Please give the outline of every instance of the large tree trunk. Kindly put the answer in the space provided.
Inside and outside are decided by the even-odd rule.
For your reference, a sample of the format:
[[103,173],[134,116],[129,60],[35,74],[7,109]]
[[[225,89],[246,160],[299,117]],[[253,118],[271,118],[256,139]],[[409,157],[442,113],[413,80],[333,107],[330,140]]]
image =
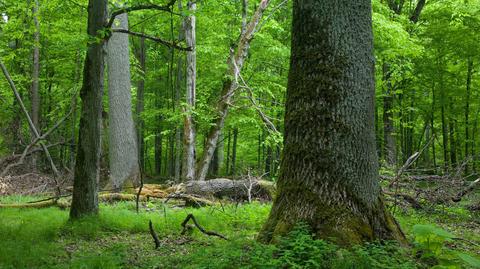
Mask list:
[[[86,215],[98,213],[98,185],[100,166],[101,140],[102,108],[102,104],[104,73],[104,57],[105,41],[101,41],[89,43],[83,71],[83,83],[80,94],[82,101],[82,112],[80,120],[79,134],[75,168],[74,175],[74,185],[70,218],[78,218]],[[107,17],[107,0],[89,0],[88,11],[88,20],[87,33],[91,36],[96,36],[103,27]]]
[[[193,111],[195,107],[196,95],[196,20],[195,15],[191,14],[185,18],[184,27],[186,42],[187,46],[192,50],[187,52],[186,65],[186,110],[184,122],[184,161],[183,170],[184,168],[183,176],[185,180],[195,180],[195,168],[196,154],[195,147],[196,133],[193,118]],[[189,12],[195,12],[196,8],[196,3],[193,1],[189,1],[187,5]]]
[[[128,35],[123,33],[113,33],[108,42],[108,47],[107,60],[108,68],[109,120],[109,156],[110,176],[112,187],[117,190],[121,189],[124,184],[138,184],[139,172],[138,151],[136,137],[135,125],[133,119],[131,93],[129,46]],[[116,17],[116,21],[111,28],[115,29],[123,29],[128,30],[128,15],[125,13]]]
[[244,62],[248,54],[250,44],[254,36],[258,29],[258,25],[266,8],[267,8],[271,0],[261,0],[255,13],[250,21],[242,31],[236,49],[231,48],[229,57],[227,61],[228,67],[225,78],[223,82],[223,88],[216,109],[216,117],[209,131],[206,144],[199,166],[197,173],[197,180],[205,180],[217,143],[219,135],[222,129],[234,96],[239,85],[240,75]]
[[[33,15],[34,27],[35,27],[33,44],[33,59],[32,74],[31,76],[32,82],[30,90],[31,99],[31,115],[33,123],[36,129],[40,131],[40,104],[39,83],[40,61],[40,26],[38,18],[39,8],[39,4],[38,0],[34,0],[34,5],[32,11]],[[37,160],[35,154],[32,157],[32,163],[34,168],[36,168]],[[32,141],[36,139],[35,135],[32,133],[31,139]]]
[[284,150],[278,183],[278,193],[269,217],[259,236],[262,241],[269,242],[290,231],[299,222],[306,222],[318,238],[333,238],[338,244],[349,244],[378,239],[395,239],[404,240],[404,236],[390,214],[385,210],[378,181],[378,162],[375,147],[374,120],[374,67],[371,4],[370,0],[346,1],[295,0],[293,6],[292,49],[286,104]]

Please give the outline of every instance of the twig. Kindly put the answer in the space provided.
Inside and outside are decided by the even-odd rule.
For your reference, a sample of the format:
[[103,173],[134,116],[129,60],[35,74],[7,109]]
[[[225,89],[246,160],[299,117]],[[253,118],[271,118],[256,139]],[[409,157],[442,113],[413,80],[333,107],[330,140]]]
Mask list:
[[158,249],[160,247],[161,243],[153,227],[153,224],[151,220],[149,220],[149,226],[150,234],[151,234],[155,244],[155,249]]
[[141,167],[140,172],[140,186],[136,196],[136,209],[137,215],[139,212],[139,203],[141,192],[143,188],[144,184],[142,169],[143,170]]
[[190,219],[192,219],[193,222],[196,227],[203,233],[209,236],[216,236],[221,238],[225,240],[229,240],[225,236],[218,233],[214,231],[209,231],[205,230],[202,226],[200,226],[193,215],[194,214],[188,214],[186,218],[181,224],[181,225],[183,228],[183,229],[181,234],[183,235],[187,232],[188,228],[187,224]]

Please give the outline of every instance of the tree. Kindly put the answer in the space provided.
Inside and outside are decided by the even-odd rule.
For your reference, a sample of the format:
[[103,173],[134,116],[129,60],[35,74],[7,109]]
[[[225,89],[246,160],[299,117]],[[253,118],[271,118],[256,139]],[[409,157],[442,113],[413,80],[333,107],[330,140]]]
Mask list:
[[374,122],[374,67],[371,4],[369,0],[350,1],[346,0],[334,1],[296,0],[293,5],[292,50],[286,101],[284,151],[278,183],[278,195],[274,202],[270,215],[259,236],[260,241],[270,242],[280,235],[287,233],[299,222],[306,222],[318,238],[333,238],[340,244],[348,244],[377,239],[404,239],[402,232],[389,213],[385,210],[378,181],[378,162],[375,147]]
[[[128,35],[124,33],[116,33],[114,32],[108,41],[107,54],[108,74],[109,116],[109,157],[111,182],[114,189],[121,189],[126,180],[130,184],[138,182],[139,170],[138,153],[135,126],[132,113],[131,89],[130,72],[129,47]],[[115,17],[118,23],[113,25],[113,29],[123,29],[128,30],[128,15],[125,13]]]
[[[196,43],[196,19],[194,14],[186,16],[183,27],[184,27],[186,43],[188,47],[192,48],[192,50],[187,52],[186,63],[186,99],[187,109],[184,121],[184,170],[183,177],[187,180],[195,180],[195,159],[196,161],[195,146],[196,134],[192,111],[195,107],[196,95],[196,51],[195,47]],[[195,12],[196,8],[196,1],[188,1],[187,5],[190,12]]]
[[[39,4],[38,0],[35,0],[32,10],[35,29],[34,34],[33,54],[32,71],[32,81],[30,90],[31,100],[31,110],[32,120],[37,130],[40,130],[40,103],[39,84],[40,62],[40,27],[38,15],[39,11]],[[36,159],[34,154],[33,156],[32,162],[34,167],[36,166]],[[32,141],[36,138],[32,132]]]
[[83,72],[83,84],[80,93],[82,104],[76,160],[74,175],[74,184],[70,215],[72,219],[79,218],[85,215],[94,214],[98,213],[98,185],[100,165],[101,139],[102,109],[102,101],[104,81],[104,58],[105,40],[96,38],[99,33],[104,27],[107,16],[107,0],[89,0],[87,32],[91,39],[87,51]]

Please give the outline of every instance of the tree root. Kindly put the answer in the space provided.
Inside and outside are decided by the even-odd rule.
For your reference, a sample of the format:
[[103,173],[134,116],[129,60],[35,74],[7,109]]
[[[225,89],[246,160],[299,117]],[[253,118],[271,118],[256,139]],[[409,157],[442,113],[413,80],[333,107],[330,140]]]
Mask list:
[[207,235],[210,236],[216,236],[221,238],[225,240],[229,240],[225,236],[218,233],[214,231],[209,231],[205,230],[202,226],[200,226],[193,215],[194,214],[188,214],[186,218],[181,224],[181,225],[183,228],[181,235],[183,235],[189,230],[190,226],[188,225],[187,224],[191,218],[194,224],[202,233]]

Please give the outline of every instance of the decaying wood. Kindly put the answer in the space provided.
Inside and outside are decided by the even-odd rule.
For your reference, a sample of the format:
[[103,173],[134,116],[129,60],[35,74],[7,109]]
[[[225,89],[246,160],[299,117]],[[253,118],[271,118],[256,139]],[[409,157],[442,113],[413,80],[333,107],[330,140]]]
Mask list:
[[158,249],[160,247],[161,243],[154,229],[153,224],[151,220],[149,220],[149,228],[150,234],[151,234],[155,244],[155,249]]
[[189,181],[183,184],[178,185],[178,192],[204,197],[227,198],[235,200],[248,200],[249,196],[249,187],[250,189],[250,194],[251,198],[255,198],[272,199],[275,191],[275,186],[273,182],[261,180],[233,180],[221,178],[204,181]]
[[404,199],[407,202],[414,208],[417,209],[421,209],[422,207],[422,206],[413,196],[403,193],[396,193],[392,192],[384,191],[385,194],[395,197],[399,197]]
[[452,199],[453,202],[457,202],[461,201],[462,197],[473,191],[473,190],[479,186],[480,186],[480,178],[479,178],[474,181],[466,188],[457,193]]
[[194,207],[199,208],[197,207],[211,206],[215,205],[215,202],[209,200],[201,197],[196,197],[192,195],[185,194],[179,193],[174,193],[169,195],[165,201],[165,203],[169,203],[167,202],[172,199],[177,199],[182,200],[185,202],[185,206],[188,207]]
[[217,232],[213,231],[208,231],[206,230],[198,223],[193,214],[188,214],[186,218],[181,224],[181,225],[183,228],[182,232],[180,233],[183,235],[188,231],[189,227],[187,224],[189,221],[191,219],[196,227],[204,234],[210,236],[216,236],[221,238],[225,240],[229,240],[225,236]]

